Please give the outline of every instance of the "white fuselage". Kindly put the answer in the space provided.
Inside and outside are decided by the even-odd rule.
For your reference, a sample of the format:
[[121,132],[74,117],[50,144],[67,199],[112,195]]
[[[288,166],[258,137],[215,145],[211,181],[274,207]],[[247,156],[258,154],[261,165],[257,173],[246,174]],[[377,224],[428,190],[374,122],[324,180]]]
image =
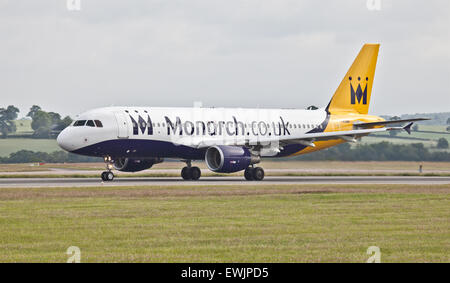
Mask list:
[[[255,109],[233,108],[174,108],[152,107],[108,107],[91,110],[77,116],[75,121],[58,136],[58,144],[67,151],[94,156],[117,155],[124,157],[131,156],[139,156],[140,151],[145,158],[148,154],[166,157],[161,152],[153,152],[150,148],[152,144],[143,145],[143,141],[158,142],[159,146],[163,143],[174,145],[181,144],[189,146],[189,139],[196,142],[203,140],[219,144],[224,140],[232,138],[244,138],[252,142],[265,137],[282,136],[309,132],[314,129],[320,131],[327,117],[327,113],[324,109],[312,110],[286,109]],[[268,150],[261,152],[266,156],[274,156],[280,152]],[[102,127],[95,126],[87,121],[101,121]],[[115,140],[128,148],[118,149],[118,145],[112,145]],[[168,157],[186,158],[178,155]],[[155,151],[162,147],[155,146]],[[170,149],[163,148],[162,152]],[[103,150],[94,150],[101,147]]]

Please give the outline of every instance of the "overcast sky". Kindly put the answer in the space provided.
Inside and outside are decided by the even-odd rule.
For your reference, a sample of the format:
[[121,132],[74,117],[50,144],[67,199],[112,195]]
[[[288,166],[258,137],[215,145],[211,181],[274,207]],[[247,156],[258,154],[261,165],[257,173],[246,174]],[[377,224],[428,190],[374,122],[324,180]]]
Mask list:
[[81,11],[68,11],[66,0],[0,0],[0,108],[12,104],[19,107],[23,116],[32,104],[39,104],[46,110],[72,115],[97,107],[116,105],[166,106],[192,106],[195,101],[201,101],[204,106],[304,108],[309,105],[326,106],[362,45],[367,42],[381,43],[370,109],[372,114],[394,114],[450,111],[450,0],[423,1],[381,0],[381,10],[368,9],[367,0],[323,0],[319,1],[283,0],[122,0],[81,0]]

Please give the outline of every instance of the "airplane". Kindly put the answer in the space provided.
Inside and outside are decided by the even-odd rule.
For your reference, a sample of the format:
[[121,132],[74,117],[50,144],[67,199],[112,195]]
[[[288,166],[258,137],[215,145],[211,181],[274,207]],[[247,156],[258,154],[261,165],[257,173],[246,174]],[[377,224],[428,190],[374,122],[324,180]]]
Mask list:
[[257,109],[235,108],[212,108],[194,107],[190,108],[144,107],[109,107],[94,109],[78,115],[75,121],[58,135],[57,142],[62,149],[72,153],[90,156],[102,157],[106,165],[106,170],[101,175],[102,181],[111,181],[115,178],[112,169],[125,172],[135,172],[145,170],[167,159],[175,159],[187,163],[181,171],[181,177],[185,180],[198,180],[201,175],[200,168],[191,165],[194,160],[205,160],[207,166],[212,172],[229,173],[244,171],[244,179],[260,181],[264,179],[264,170],[256,165],[264,158],[276,158],[294,156],[310,153],[347,142],[355,142],[368,134],[396,130],[405,130],[410,134],[413,122],[427,119],[422,118],[388,121],[368,113],[376,65],[380,44],[365,44],[362,48],[326,107],[321,108],[313,107],[306,109]]

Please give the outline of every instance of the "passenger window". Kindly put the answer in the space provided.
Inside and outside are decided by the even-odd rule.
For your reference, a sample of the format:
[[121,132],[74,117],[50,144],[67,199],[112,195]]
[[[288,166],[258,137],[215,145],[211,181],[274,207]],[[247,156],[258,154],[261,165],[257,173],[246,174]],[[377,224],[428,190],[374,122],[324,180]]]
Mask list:
[[75,127],[80,126],[84,126],[86,122],[86,120],[79,120],[75,122],[74,125]]
[[93,127],[95,127],[95,125],[93,120],[88,120],[86,124],[86,126]]
[[103,127],[102,122],[100,120],[96,120],[94,121],[96,126],[97,127],[101,127],[99,128]]

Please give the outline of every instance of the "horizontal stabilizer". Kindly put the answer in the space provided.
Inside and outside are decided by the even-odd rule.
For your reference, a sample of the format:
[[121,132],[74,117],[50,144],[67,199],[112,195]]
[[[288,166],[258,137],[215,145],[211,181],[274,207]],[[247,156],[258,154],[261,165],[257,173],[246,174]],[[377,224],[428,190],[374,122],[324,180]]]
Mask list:
[[404,125],[403,129],[409,134],[411,134],[411,127],[413,124],[413,122],[408,123],[405,127]]

